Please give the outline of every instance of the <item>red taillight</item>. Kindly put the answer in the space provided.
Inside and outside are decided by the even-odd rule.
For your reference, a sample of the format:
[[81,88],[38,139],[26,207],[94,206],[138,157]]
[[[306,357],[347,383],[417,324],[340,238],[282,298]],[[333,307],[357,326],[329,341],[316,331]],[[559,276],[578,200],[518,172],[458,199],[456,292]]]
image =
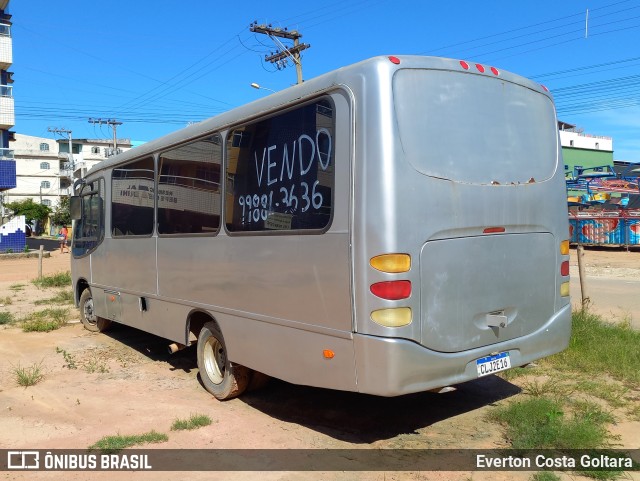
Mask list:
[[400,64],[400,59],[394,56],[388,56],[389,59],[392,63],[397,65]]
[[483,230],[484,235],[485,234],[500,233],[504,233],[505,231],[505,227],[488,227]]
[[469,69],[469,65],[464,61],[461,60],[460,62],[460,66],[461,65],[463,69],[467,70]]
[[560,271],[562,276],[568,276],[569,274],[570,269],[569,266],[569,261],[565,261],[563,262],[562,262]]
[[401,280],[397,281],[389,281],[372,284],[370,287],[371,292],[378,297],[389,300],[399,300],[408,298],[411,294],[412,287],[411,286],[411,282],[406,280]]
[[499,75],[499,71],[495,67],[491,67],[491,69],[490,69],[493,74],[497,76]]
[[485,71],[485,67],[480,64],[476,64],[476,67],[479,72],[484,73]]
[[549,92],[549,90],[545,85],[541,84],[540,84],[545,91],[548,92]]

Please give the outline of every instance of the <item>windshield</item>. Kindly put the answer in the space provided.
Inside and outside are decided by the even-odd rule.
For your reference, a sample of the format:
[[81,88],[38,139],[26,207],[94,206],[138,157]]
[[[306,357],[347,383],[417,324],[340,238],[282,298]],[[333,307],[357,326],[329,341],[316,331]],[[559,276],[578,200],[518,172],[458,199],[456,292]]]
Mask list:
[[449,71],[405,69],[395,73],[393,82],[395,110],[402,146],[406,156],[415,169],[426,175],[463,182],[485,184],[496,182],[503,184],[528,182],[532,177],[537,182],[549,179],[555,171],[557,162],[557,128],[553,103],[547,96],[520,85],[497,78]]

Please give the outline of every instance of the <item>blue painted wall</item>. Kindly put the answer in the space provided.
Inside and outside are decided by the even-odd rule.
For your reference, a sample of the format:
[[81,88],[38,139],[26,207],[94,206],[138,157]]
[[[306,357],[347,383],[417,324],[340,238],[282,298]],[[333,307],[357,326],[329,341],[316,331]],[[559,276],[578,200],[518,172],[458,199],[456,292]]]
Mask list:
[[23,252],[26,244],[25,225],[25,216],[18,216],[0,227],[0,253],[5,253],[8,251],[15,252]]
[[11,189],[16,187],[16,165],[15,160],[0,160],[0,190]]

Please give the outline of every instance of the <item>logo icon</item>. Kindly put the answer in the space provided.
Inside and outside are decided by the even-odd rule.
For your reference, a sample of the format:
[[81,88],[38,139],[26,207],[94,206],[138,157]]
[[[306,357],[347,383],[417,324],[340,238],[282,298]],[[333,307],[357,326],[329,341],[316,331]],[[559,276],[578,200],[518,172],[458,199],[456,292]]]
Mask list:
[[22,470],[39,469],[39,451],[8,451],[7,456],[7,466],[9,470]]

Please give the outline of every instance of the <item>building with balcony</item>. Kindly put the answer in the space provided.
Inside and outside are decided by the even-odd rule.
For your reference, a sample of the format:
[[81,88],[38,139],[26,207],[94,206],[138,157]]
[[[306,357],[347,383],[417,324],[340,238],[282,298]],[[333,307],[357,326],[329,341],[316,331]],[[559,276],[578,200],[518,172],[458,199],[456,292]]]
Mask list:
[[[39,203],[55,208],[60,201],[61,197],[72,195],[73,182],[77,179],[84,177],[89,169],[99,162],[113,155],[112,141],[105,139],[72,139],[71,154],[69,157],[69,141],[65,139],[55,139],[15,134],[15,139],[12,143],[12,149],[14,153],[16,169],[15,177],[16,183],[15,187],[5,192],[5,203],[24,200],[30,198]],[[118,151],[125,151],[131,149],[131,143],[129,139],[119,139],[118,144]]]
[[9,143],[13,138],[13,133],[10,129],[15,123],[15,111],[12,84],[12,72],[8,71],[12,64],[12,53],[11,16],[7,11],[10,0],[0,0],[0,217],[2,213],[2,198],[6,190],[16,187],[16,166],[13,154],[13,150],[9,148]]
[[58,204],[61,195],[70,195],[71,180],[61,176],[61,164],[58,154],[58,144],[54,139],[15,134],[15,140],[12,144],[16,166],[16,187],[5,192],[5,203],[20,201],[30,198],[41,204],[54,207]]
[[132,143],[130,139],[118,139],[116,150],[113,147],[113,143],[111,139],[72,139],[72,151],[73,157],[69,158],[69,144],[67,139],[57,139],[58,146],[59,158],[63,162],[61,166],[61,175],[67,175],[73,184],[74,179],[83,178],[90,169],[96,164],[114,155],[128,150],[132,148]]

